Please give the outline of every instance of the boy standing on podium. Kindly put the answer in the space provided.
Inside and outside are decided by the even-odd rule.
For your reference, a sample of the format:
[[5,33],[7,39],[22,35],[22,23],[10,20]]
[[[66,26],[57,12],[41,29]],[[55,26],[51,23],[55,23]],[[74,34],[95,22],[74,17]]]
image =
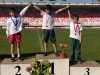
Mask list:
[[75,47],[77,51],[77,61],[78,63],[82,63],[81,60],[81,50],[82,36],[82,27],[80,23],[79,22],[79,18],[78,14],[74,14],[71,16],[70,12],[68,9],[68,13],[70,21],[70,34],[69,38],[70,36],[71,50],[70,63],[74,64],[75,58]]
[[28,7],[27,5],[18,15],[16,15],[16,11],[15,8],[10,8],[10,9],[9,13],[11,17],[7,20],[7,27],[6,31],[7,37],[9,41],[9,42],[11,45],[10,49],[11,47],[11,54],[12,58],[11,56],[11,62],[15,61],[14,50],[15,44],[16,44],[18,56],[17,57],[19,61],[22,61],[23,60],[20,55],[20,48],[21,38],[21,34],[22,26],[21,19],[25,13],[29,8],[32,4],[31,2],[28,3]]
[[47,56],[47,51],[48,43],[49,37],[51,42],[52,42],[55,53],[56,56],[59,56],[58,51],[57,53],[56,40],[54,29],[54,18],[58,12],[60,12],[68,8],[68,6],[65,7],[58,10],[54,12],[52,10],[51,4],[50,6],[49,4],[45,6],[45,11],[41,10],[38,6],[34,5],[32,6],[36,9],[39,10],[41,14],[43,17],[43,21],[42,28],[44,31],[43,37],[44,43],[44,54],[42,55]]

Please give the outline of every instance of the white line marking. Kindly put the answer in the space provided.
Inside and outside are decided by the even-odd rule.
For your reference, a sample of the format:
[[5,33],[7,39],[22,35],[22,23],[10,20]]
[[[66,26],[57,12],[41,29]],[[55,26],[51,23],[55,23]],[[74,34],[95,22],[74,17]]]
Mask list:
[[42,40],[38,31],[38,30],[37,28],[37,32],[40,45],[42,53],[44,50],[42,43]]

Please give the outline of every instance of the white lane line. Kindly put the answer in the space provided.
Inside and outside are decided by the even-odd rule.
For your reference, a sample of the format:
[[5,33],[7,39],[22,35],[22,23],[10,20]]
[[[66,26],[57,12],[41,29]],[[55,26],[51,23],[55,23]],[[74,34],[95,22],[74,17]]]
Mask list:
[[42,40],[38,31],[38,30],[37,28],[37,32],[40,45],[42,53],[44,50],[42,43]]

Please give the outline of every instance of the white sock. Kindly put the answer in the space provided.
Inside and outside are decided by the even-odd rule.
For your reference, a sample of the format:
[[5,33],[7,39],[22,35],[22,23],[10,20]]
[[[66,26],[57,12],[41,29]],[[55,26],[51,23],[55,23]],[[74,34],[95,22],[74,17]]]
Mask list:
[[47,52],[47,50],[44,51]]
[[12,54],[12,57],[14,57],[14,54]]
[[55,52],[56,54],[57,50],[55,50]]
[[18,57],[20,57],[20,54],[18,54]]

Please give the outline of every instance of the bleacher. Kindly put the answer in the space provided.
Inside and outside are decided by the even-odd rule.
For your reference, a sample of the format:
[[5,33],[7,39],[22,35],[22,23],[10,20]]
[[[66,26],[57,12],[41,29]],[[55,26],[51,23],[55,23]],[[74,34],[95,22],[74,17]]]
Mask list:
[[[100,25],[100,13],[98,12],[92,12],[86,11],[88,12],[84,11],[86,12],[76,12],[79,14],[80,18],[80,20],[83,24],[87,26],[96,25]],[[24,15],[23,19],[23,23],[29,23],[30,26],[39,25],[39,26],[42,25],[42,17],[39,12],[28,12]],[[61,12],[59,13],[58,13],[54,19],[55,21],[55,26],[58,26],[56,25],[61,26],[59,25],[64,26],[69,25],[69,21],[67,12]],[[5,25],[6,25],[6,22],[7,20],[10,16],[8,12],[0,12],[0,26]],[[18,15],[18,12],[17,13]],[[73,12],[72,13],[73,15]]]

